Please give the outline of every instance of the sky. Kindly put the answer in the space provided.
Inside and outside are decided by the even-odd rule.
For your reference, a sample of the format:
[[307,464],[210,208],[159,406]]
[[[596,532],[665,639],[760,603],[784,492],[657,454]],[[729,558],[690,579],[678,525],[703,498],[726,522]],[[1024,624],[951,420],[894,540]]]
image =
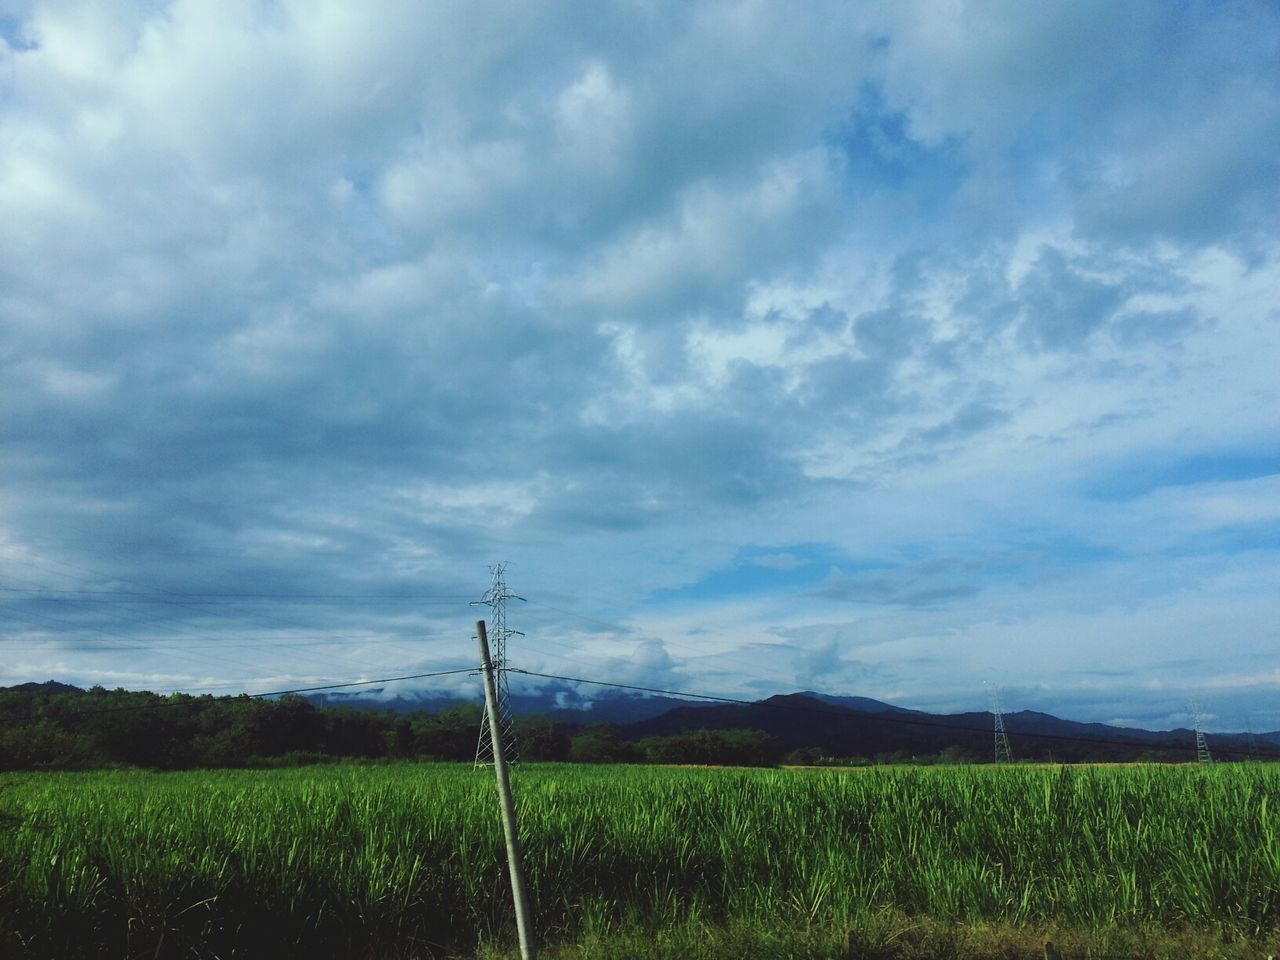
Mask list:
[[[996,686],[1007,709],[1158,728],[1188,725],[1193,703],[1211,730],[1280,730],[1280,6],[1262,2],[653,2],[583,3],[0,0],[0,684],[49,680],[135,689],[251,692],[470,667],[491,564],[507,561],[509,665],[538,672],[749,698],[799,690],[866,696],[926,710],[985,709]],[[474,676],[392,684],[394,692],[480,689]]]

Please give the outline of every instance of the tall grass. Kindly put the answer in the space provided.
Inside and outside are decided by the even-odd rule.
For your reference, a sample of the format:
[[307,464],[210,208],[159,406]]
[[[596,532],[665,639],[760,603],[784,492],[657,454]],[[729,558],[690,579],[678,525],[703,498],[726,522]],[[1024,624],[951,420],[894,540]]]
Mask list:
[[[1280,769],[1261,766],[1082,768],[910,768],[849,771],[742,771],[548,765],[520,768],[514,782],[539,937],[574,938],[620,925],[656,928],[691,923],[847,924],[881,906],[942,920],[1026,924],[1052,921],[1086,927],[1148,923],[1259,934],[1280,928]],[[0,789],[0,812],[11,828],[0,832],[0,956],[191,955],[433,956],[512,936],[503,847],[491,775],[458,765],[403,765],[250,772],[48,774],[17,777]]]

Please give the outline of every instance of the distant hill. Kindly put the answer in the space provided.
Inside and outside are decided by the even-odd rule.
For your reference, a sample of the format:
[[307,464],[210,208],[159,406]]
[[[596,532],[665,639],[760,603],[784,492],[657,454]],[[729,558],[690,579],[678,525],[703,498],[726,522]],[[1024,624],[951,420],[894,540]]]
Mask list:
[[[822,755],[869,758],[896,754],[905,758],[937,755],[949,749],[953,758],[987,759],[993,752],[993,714],[983,711],[936,715],[861,696],[840,696],[809,691],[780,695],[748,704],[730,704],[603,690],[584,697],[579,689],[566,684],[531,692],[512,692],[512,708],[517,716],[540,715],[574,730],[602,723],[617,725],[620,737],[630,741],[683,734],[698,730],[757,730],[772,736],[787,749],[813,748]],[[1194,756],[1193,730],[1156,731],[1073,721],[1030,710],[1004,714],[1005,725],[1016,758],[1066,761],[1147,759],[1184,760]],[[358,693],[327,693],[308,696],[315,705],[407,713],[434,712],[462,703],[480,704],[480,696],[464,700],[423,695],[381,696],[377,689]],[[1210,734],[1210,748],[1222,758],[1244,758],[1257,749],[1280,748],[1279,732],[1255,735],[1251,746],[1247,734]]]
[[32,694],[82,694],[87,691],[79,687],[50,680],[40,683],[30,682],[17,685],[7,688],[0,687],[0,691],[5,689]]
[[[868,758],[896,754],[906,757],[935,755],[949,749],[958,758],[985,759],[993,753],[993,714],[983,711],[938,715],[859,696],[840,696],[809,691],[775,696],[748,704],[730,704],[603,690],[585,698],[579,688],[566,684],[549,686],[535,692],[512,692],[512,708],[517,716],[539,715],[574,729],[602,723],[615,724],[626,741],[676,735],[699,730],[759,730],[777,739],[786,749],[813,748],[825,755]],[[1186,729],[1156,731],[1073,721],[1030,710],[1004,714],[1004,722],[1016,758],[1071,761],[1152,759],[1183,760],[1194,755],[1194,732]],[[463,699],[422,694],[385,697],[377,688],[359,693],[320,693],[307,697],[318,706],[390,711],[399,714],[434,712],[462,703],[479,704],[482,698]],[[1223,758],[1244,758],[1257,749],[1280,748],[1280,732],[1253,735],[1211,733],[1210,746]]]
[[[426,752],[433,756],[463,756],[473,749],[479,692],[470,697],[363,688],[359,692],[322,691],[305,698],[323,717],[289,710],[287,701],[157,695],[140,691],[87,690],[53,680],[0,689],[0,746],[12,756],[8,764],[85,763],[96,755],[138,763],[142,744],[155,755],[161,723],[170,723],[170,742],[154,765],[179,765],[205,757],[239,756],[243,747],[206,739],[201,729],[181,727],[197,714],[168,708],[197,700],[200,710],[221,710],[251,725],[262,746],[256,751],[319,750],[328,754],[374,756],[385,750]],[[735,736],[748,731],[766,735],[777,757],[793,752],[820,758],[988,760],[994,753],[992,713],[981,711],[937,715],[864,697],[802,692],[742,703],[706,702],[603,688],[585,691],[568,683],[512,692],[512,706],[517,716],[545,718],[526,729],[543,731],[543,753],[554,753],[580,734],[626,745],[633,755],[636,743],[706,731]],[[1072,721],[1035,711],[1019,711],[1003,715],[1015,759],[1053,761],[1193,760],[1196,736],[1189,730],[1154,731]],[[1210,733],[1209,748],[1216,759],[1280,758],[1280,731],[1256,734]],[[63,742],[45,727],[22,727],[42,716],[54,717],[71,739]],[[135,737],[116,730],[127,721],[142,724]],[[52,714],[40,704],[62,703]],[[213,727],[220,737],[231,720]]]
[[[695,708],[681,707],[624,727],[624,735],[633,739],[672,736],[697,730],[757,730],[771,735],[789,749],[811,747],[828,756],[872,758],[898,754],[906,758],[939,754],[949,750],[955,758],[985,759],[993,754],[994,720],[992,713],[977,712],[943,715],[907,710],[866,698],[821,696],[810,693],[777,696],[746,705],[719,705]],[[1183,729],[1157,732],[1092,723],[1078,723],[1031,710],[1005,714],[1004,723],[1016,758],[1060,761],[1157,759],[1179,761],[1195,755],[1194,732]],[[1210,745],[1223,758],[1245,759],[1252,751],[1247,734],[1210,734]],[[1280,733],[1255,735],[1254,746],[1280,746]]]
[[[518,716],[544,716],[557,722],[578,726],[600,723],[629,724],[648,719],[680,707],[701,708],[704,703],[671,697],[649,696],[611,691],[593,698],[585,698],[574,688],[549,687],[535,693],[513,692],[511,698],[513,712]],[[394,712],[400,714],[435,712],[461,704],[483,704],[482,696],[479,692],[472,698],[419,694],[384,696],[380,687],[359,693],[326,692],[307,695],[308,700],[318,706]]]
[[819,693],[811,691],[801,691],[796,695],[810,698],[828,704],[869,713],[881,713],[890,712],[916,714],[923,712],[900,707],[870,698],[857,696],[839,696]]

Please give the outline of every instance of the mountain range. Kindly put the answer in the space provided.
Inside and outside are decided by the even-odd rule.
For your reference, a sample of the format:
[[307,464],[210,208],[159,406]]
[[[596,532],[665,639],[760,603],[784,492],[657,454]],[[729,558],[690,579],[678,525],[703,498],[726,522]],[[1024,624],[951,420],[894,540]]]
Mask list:
[[[985,710],[939,715],[858,696],[838,696],[808,691],[774,696],[758,701],[734,700],[701,701],[615,689],[591,690],[589,697],[568,684],[553,684],[536,691],[513,690],[510,702],[515,715],[544,717],[569,737],[593,731],[592,736],[618,743],[744,731],[765,734],[770,755],[791,755],[794,761],[943,759],[957,761],[991,759],[994,751],[994,716]],[[1001,715],[1015,759],[1068,762],[1154,760],[1180,762],[1197,758],[1197,733],[1187,729],[1157,731],[1067,720],[1037,711],[1023,710]],[[365,688],[358,693],[335,691],[316,692],[305,697],[314,706],[372,711],[382,715],[436,714],[464,703],[474,709],[480,699]],[[1207,733],[1206,744],[1215,759],[1280,759],[1280,731],[1265,733]],[[81,689],[52,681],[7,688],[9,692],[30,696],[86,695]]]
[[[699,702],[680,698],[607,691],[588,699],[569,686],[511,693],[512,711],[518,716],[540,715],[575,729],[603,723],[615,726],[618,738],[629,740],[679,735],[699,730],[757,730],[773,736],[784,748],[809,750],[814,756],[863,757],[948,755],[957,758],[985,758],[993,752],[994,718],[990,712],[977,711],[954,714],[932,714],[858,696],[838,696],[808,691],[770,697],[756,702]],[[1003,723],[1016,757],[1044,760],[1186,760],[1196,756],[1195,731],[1187,729],[1157,731],[1067,720],[1037,711],[1024,710],[1003,714]],[[359,694],[327,693],[308,697],[318,706],[389,710],[399,713],[432,712],[470,700],[428,696],[384,696],[377,691]],[[1280,758],[1280,731],[1265,733],[1217,733],[1206,735],[1212,751],[1221,759]]]

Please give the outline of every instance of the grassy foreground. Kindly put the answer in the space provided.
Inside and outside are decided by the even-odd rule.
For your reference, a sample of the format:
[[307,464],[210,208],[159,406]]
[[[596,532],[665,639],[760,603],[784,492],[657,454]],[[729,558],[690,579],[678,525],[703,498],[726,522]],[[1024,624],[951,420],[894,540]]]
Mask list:
[[[1264,766],[1069,768],[966,767],[837,771],[755,771],[537,765],[518,769],[514,780],[543,957],[958,957],[1032,957],[1049,936],[1071,957],[1262,957],[1280,949],[1280,769]],[[271,771],[62,773],[10,776],[0,789],[0,957],[366,957],[511,956],[514,938],[492,776],[462,765],[396,765]]]

